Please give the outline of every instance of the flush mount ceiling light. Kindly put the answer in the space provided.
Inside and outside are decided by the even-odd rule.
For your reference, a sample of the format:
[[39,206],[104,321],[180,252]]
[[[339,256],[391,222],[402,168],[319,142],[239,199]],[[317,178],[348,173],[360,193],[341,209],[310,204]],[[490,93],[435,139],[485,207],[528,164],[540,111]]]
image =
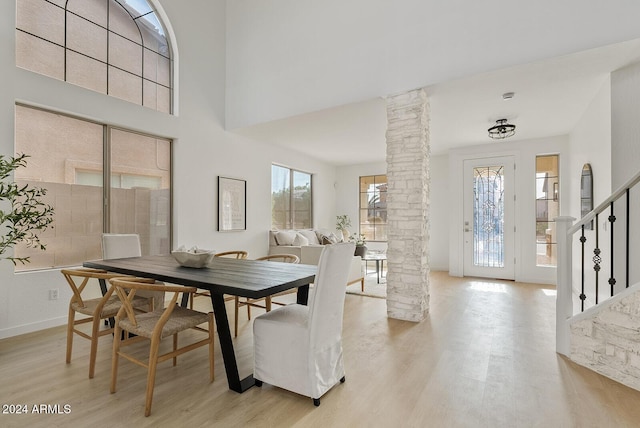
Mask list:
[[510,100],[515,97],[515,92],[505,92],[502,96],[503,100]]
[[496,121],[496,125],[488,129],[488,136],[493,139],[504,139],[510,137],[514,135],[516,126],[512,124],[507,123],[507,119],[500,119]]

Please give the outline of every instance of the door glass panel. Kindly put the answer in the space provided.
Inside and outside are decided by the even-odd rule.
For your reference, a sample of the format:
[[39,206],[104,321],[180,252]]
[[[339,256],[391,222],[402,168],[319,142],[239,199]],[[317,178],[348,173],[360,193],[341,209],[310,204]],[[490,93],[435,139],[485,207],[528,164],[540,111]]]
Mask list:
[[504,188],[505,184],[504,177],[504,166],[489,166],[487,167],[475,167],[473,173],[474,195],[473,218],[474,223],[473,232],[473,260],[475,266],[486,267],[504,267]]

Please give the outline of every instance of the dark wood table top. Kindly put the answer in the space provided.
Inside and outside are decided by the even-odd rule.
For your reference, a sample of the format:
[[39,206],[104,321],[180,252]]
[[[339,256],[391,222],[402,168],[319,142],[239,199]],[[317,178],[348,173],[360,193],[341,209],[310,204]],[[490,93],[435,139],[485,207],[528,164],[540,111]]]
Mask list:
[[118,259],[86,261],[82,266],[96,268],[129,275],[136,275],[154,278],[161,281],[206,289],[213,293],[234,295],[252,298],[262,298],[286,290],[306,285],[313,282],[317,270],[317,266],[250,260],[241,260],[221,257],[213,259],[207,268],[189,268],[180,266],[171,255],[162,255],[160,256],[148,256]]

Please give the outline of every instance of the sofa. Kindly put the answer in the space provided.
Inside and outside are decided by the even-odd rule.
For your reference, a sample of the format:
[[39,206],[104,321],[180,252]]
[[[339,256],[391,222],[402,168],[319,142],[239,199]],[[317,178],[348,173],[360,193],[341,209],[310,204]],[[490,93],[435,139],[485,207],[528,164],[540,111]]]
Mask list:
[[[301,229],[299,230],[269,230],[269,255],[278,254],[293,254],[300,257],[300,264],[317,265],[324,246],[343,241],[341,232],[336,233],[325,229]],[[361,257],[354,254],[350,267],[347,285],[359,282],[361,283],[361,290],[364,291],[364,275]]]

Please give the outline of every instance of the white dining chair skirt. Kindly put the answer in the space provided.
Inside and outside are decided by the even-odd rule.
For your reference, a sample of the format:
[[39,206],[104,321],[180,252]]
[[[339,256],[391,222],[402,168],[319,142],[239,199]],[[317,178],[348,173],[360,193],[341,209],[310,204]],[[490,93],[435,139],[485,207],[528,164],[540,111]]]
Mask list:
[[312,398],[318,399],[345,376],[342,345],[342,324],[345,294],[345,287],[355,246],[349,242],[327,246],[321,255],[315,282],[315,292],[311,295],[307,306],[294,304],[278,308],[257,317],[254,322],[254,378],[265,383],[280,387]]

